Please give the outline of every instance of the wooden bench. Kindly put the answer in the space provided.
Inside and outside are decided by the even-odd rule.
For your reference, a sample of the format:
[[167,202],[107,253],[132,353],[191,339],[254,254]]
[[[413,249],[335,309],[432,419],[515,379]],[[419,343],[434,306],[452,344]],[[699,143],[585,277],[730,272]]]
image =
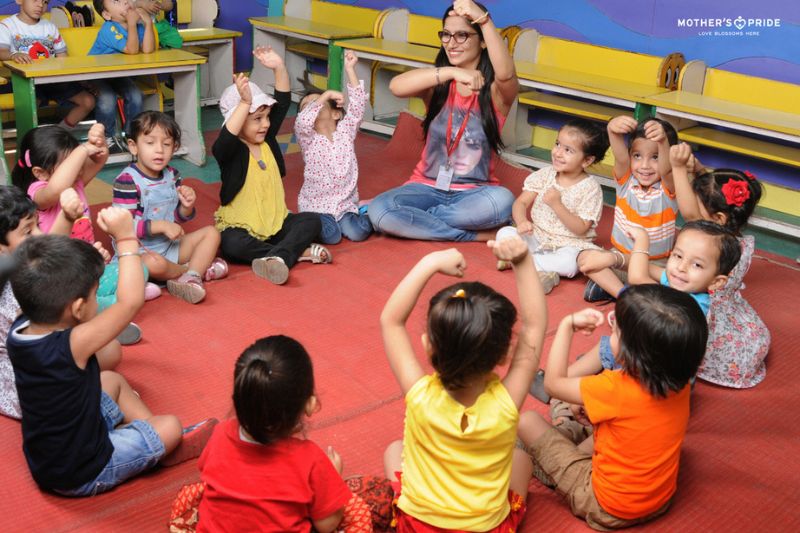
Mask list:
[[[286,0],[282,15],[250,18],[253,29],[253,47],[270,46],[283,57],[291,80],[291,89],[296,98],[305,90],[301,81],[308,69],[309,60],[322,60],[327,62],[327,88],[341,90],[342,70],[342,49],[333,43],[340,40],[369,36],[373,34],[375,23],[381,14],[378,10],[317,0]],[[275,85],[272,71],[265,68],[256,61],[250,79],[266,91]]]

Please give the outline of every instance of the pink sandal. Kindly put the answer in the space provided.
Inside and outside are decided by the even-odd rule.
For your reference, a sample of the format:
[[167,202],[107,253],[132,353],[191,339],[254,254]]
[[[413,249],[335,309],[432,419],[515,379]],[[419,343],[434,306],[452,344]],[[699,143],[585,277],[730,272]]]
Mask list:
[[203,281],[209,281],[221,279],[228,275],[229,269],[227,262],[223,259],[219,257],[215,257],[211,264],[208,268],[203,277]]

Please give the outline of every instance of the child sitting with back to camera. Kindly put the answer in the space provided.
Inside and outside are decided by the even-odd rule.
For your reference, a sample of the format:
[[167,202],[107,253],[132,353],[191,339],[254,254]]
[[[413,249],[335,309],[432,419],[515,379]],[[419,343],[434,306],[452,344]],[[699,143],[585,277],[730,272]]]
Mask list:
[[304,436],[304,419],[318,412],[321,407],[316,395],[311,357],[300,343],[287,336],[275,335],[258,340],[241,354],[235,365],[233,399],[237,418],[222,422],[215,430],[198,464],[205,487],[199,509],[198,533],[208,531],[268,531],[297,532],[313,530],[324,533],[347,528],[349,509],[364,503],[351,493],[341,476],[342,460],[330,445],[325,451]]
[[569,349],[575,331],[590,333],[604,322],[604,315],[595,309],[587,309],[565,316],[559,324],[548,359],[545,387],[554,398],[582,406],[594,427],[594,435],[581,441],[571,439],[536,412],[528,411],[521,416],[518,433],[535,463],[534,475],[544,484],[566,497],[573,514],[585,520],[590,527],[600,530],[624,528],[651,520],[666,512],[676,492],[681,448],[690,415],[690,379],[694,376],[703,357],[707,339],[707,324],[700,308],[689,294],[663,285],[632,285],[619,295],[615,311],[610,313],[612,351],[621,368],[586,377],[570,377],[567,370]]
[[754,250],[754,237],[741,234],[762,195],[762,186],[752,173],[722,168],[700,173],[690,182],[689,177],[693,166],[693,157],[689,145],[682,143],[671,148],[670,155],[679,211],[685,220],[708,220],[726,227],[736,236],[741,248],[741,257],[724,285],[710,293],[710,307],[708,312],[709,338],[706,353],[697,375],[701,379],[726,387],[747,388],[759,384],[766,375],[765,359],[768,353],[771,339],[770,332],[760,317],[742,295],[743,279],[750,266]]
[[[578,264],[581,271],[589,278],[583,298],[589,302],[614,299],[623,288],[623,283],[614,270],[625,270],[633,244],[626,231],[633,225],[644,226],[650,234],[650,260],[667,258],[674,242],[677,206],[669,161],[670,146],[678,143],[676,131],[667,121],[654,118],[647,118],[639,122],[628,116],[618,116],[609,121],[607,129],[611,148],[615,159],[613,174],[616,184],[616,198],[611,238],[612,250],[585,250],[578,256]],[[628,144],[623,138],[629,133]]]
[[[535,262],[546,295],[558,284],[561,276],[572,278],[579,272],[577,258],[584,249],[601,249],[593,242],[596,236],[595,229],[602,213],[602,190],[596,179],[587,172],[587,168],[603,159],[609,145],[608,137],[604,129],[595,123],[584,119],[572,119],[559,130],[556,142],[551,152],[552,164],[534,172],[526,178],[521,195],[516,199],[512,207],[512,217],[516,227],[507,226],[498,230],[496,239],[501,240],[517,232],[527,244]],[[506,262],[500,261],[497,269],[503,270],[511,266]]]
[[173,154],[180,145],[181,130],[173,118],[161,112],[145,110],[131,122],[128,148],[136,161],[121,172],[113,183],[113,205],[127,209],[132,213],[135,227],[135,234],[144,252],[143,261],[154,279],[166,281],[168,292],[192,304],[200,303],[207,294],[202,282],[224,278],[228,272],[227,263],[216,255],[220,242],[219,233],[211,224],[186,235],[181,224],[195,217],[196,192],[190,187],[183,185],[179,172],[169,164]]
[[[389,364],[405,396],[406,409],[403,440],[390,444],[384,455],[385,474],[391,479],[399,478],[396,508],[397,531],[514,531],[524,516],[532,465],[527,455],[515,447],[519,413],[539,362],[547,320],[545,296],[527,245],[517,237],[489,243],[497,259],[512,262],[519,294],[521,325],[515,349],[510,351],[512,331],[518,312],[507,298],[480,282],[460,282],[438,291],[430,301],[426,331],[421,342],[436,372],[427,376],[415,354],[406,323],[425,286],[436,273],[462,278],[466,265],[463,257],[455,248],[431,253],[419,261],[394,290],[381,314],[381,328]],[[502,381],[494,372],[495,366],[511,363]]]
[[287,207],[281,177],[285,169],[276,137],[291,102],[289,75],[281,57],[270,48],[258,47],[253,53],[263,66],[275,72],[275,99],[269,96],[242,74],[234,76],[234,84],[225,89],[220,98],[220,107],[224,120],[219,136],[212,147],[212,151],[219,164],[222,183],[220,194],[220,207],[215,213],[216,227],[221,233],[221,246],[225,257],[232,261],[250,263],[255,275],[279,285],[288,282],[290,268],[298,262],[307,261],[316,264],[332,263],[332,253],[323,246],[312,242],[320,234],[321,224],[316,213],[290,213]]
[[304,181],[298,197],[298,209],[302,212],[314,212],[319,214],[322,227],[319,240],[324,244],[337,244],[343,236],[353,241],[363,241],[372,233],[372,226],[367,213],[359,213],[358,176],[358,164],[354,147],[355,138],[364,113],[367,97],[355,71],[358,58],[353,50],[346,50],[344,64],[348,79],[347,109],[343,109],[344,96],[340,92],[331,90],[308,92],[299,103],[299,110],[294,127],[296,137],[304,158]]
[[22,415],[23,450],[32,476],[40,488],[66,496],[90,496],[106,491],[157,464],[174,464],[197,456],[215,422],[210,418],[184,434],[179,421],[174,415],[154,415],[120,374],[101,370],[100,349],[115,339],[143,304],[144,277],[130,213],[114,207],[101,210],[97,219],[99,226],[117,239],[120,266],[117,301],[98,315],[95,294],[104,265],[101,255],[89,243],[59,235],[35,236],[27,239],[16,249],[9,279],[22,313],[11,326],[6,347],[13,366]]

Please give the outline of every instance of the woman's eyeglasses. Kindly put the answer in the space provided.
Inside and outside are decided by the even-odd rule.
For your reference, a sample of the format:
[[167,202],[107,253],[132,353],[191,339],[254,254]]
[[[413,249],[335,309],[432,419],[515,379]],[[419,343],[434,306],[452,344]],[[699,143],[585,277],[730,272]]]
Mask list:
[[477,32],[471,32],[459,31],[454,33],[450,33],[449,31],[444,30],[437,33],[439,38],[440,38],[441,42],[445,44],[450,42],[451,38],[454,38],[456,43],[461,44],[465,43],[470,37],[470,36],[477,35]]

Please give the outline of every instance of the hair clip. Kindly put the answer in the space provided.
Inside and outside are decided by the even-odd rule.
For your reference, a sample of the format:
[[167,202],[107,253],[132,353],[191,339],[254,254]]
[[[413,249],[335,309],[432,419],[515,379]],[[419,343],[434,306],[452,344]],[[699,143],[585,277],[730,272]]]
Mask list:
[[754,181],[757,179],[755,175],[749,171],[747,170],[746,169],[743,173],[750,181]]
[[732,205],[740,208],[750,197],[750,192],[749,187],[746,182],[739,180],[730,180],[722,185],[721,189],[720,189],[726,201],[727,205]]
[[452,296],[452,298],[460,298],[464,299],[466,298],[466,294],[464,289],[458,289]]
[[28,168],[32,168],[32,166],[30,156],[30,149],[26,150],[24,155],[25,161],[26,164]]

